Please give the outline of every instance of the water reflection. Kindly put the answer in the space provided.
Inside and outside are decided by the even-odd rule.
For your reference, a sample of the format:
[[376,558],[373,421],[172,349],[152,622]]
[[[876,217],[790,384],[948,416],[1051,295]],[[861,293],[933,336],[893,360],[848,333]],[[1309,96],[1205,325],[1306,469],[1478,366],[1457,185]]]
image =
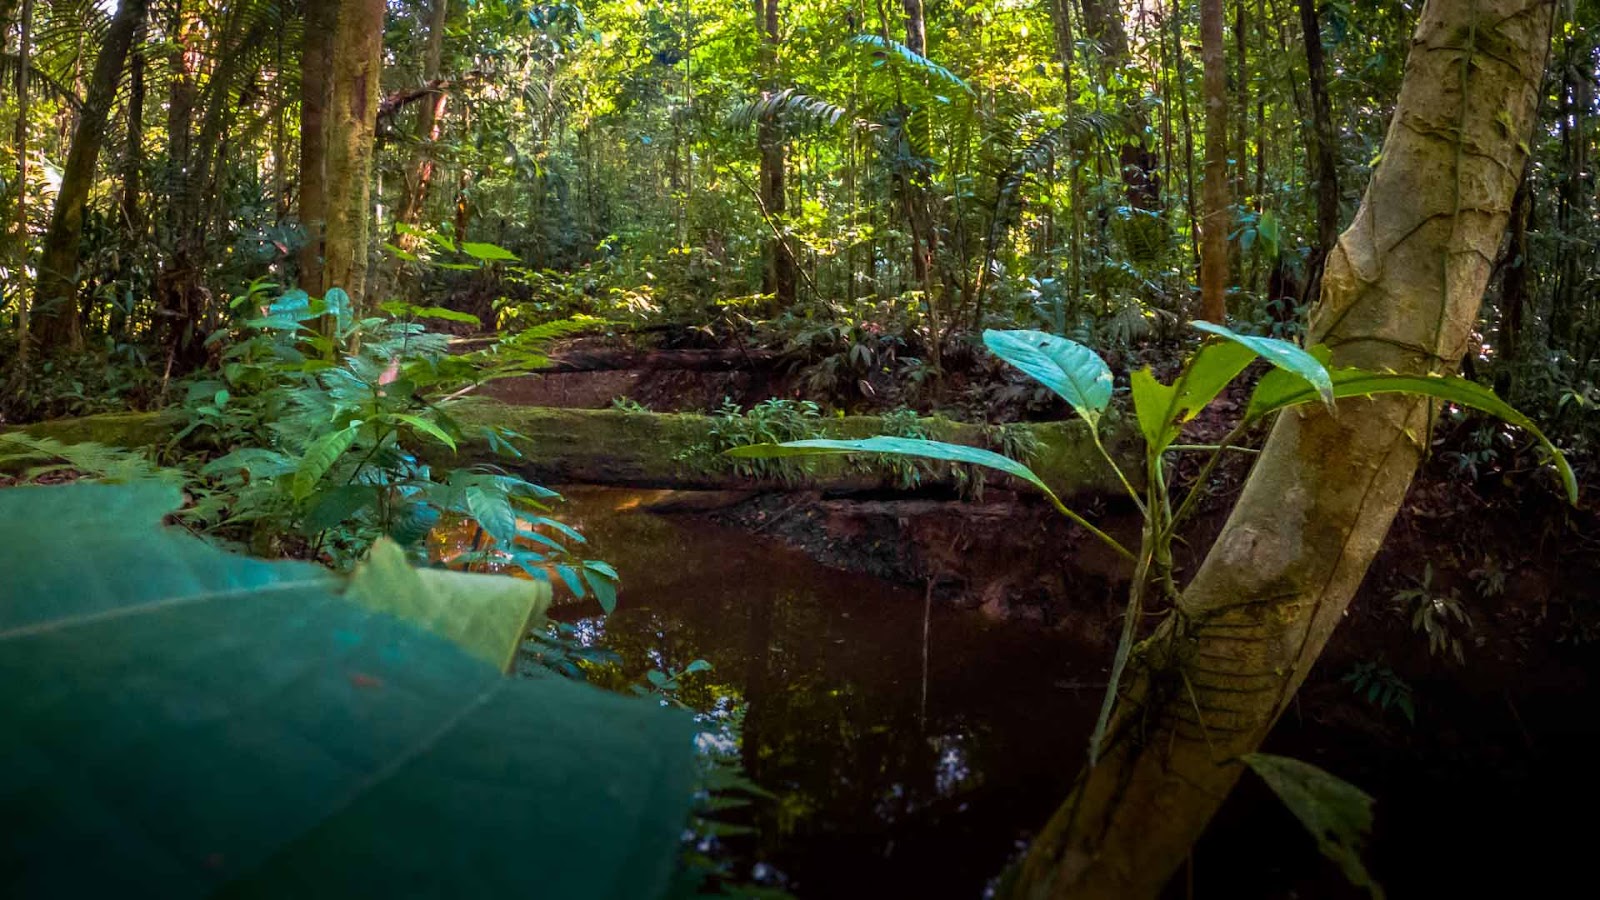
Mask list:
[[747,874],[786,883],[800,897],[976,896],[1014,853],[1017,840],[1039,825],[1065,793],[1093,718],[1095,694],[1059,688],[1097,678],[1093,663],[1103,654],[1025,624],[995,624],[977,615],[934,609],[929,624],[929,654],[924,671],[924,607],[921,593],[825,568],[786,547],[696,518],[645,512],[651,492],[569,487],[562,517],[589,536],[591,555],[611,562],[622,576],[618,611],[603,621],[584,606],[559,606],[555,615],[576,625],[581,636],[621,655],[620,680],[636,681],[651,667],[674,671],[701,657],[715,668],[685,679],[684,701],[725,716],[744,706],[742,759],[749,775],[778,799],[756,808],[753,835],[730,840]]

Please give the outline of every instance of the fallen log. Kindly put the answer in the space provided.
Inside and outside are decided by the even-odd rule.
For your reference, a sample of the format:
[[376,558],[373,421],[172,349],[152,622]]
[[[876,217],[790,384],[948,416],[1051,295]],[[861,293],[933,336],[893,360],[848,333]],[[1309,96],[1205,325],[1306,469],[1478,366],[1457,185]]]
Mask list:
[[[796,460],[764,477],[753,477],[719,454],[713,430],[717,419],[700,415],[514,406],[482,398],[468,398],[449,405],[448,413],[460,430],[456,453],[430,443],[421,455],[434,467],[492,464],[545,484],[575,483],[698,490],[768,490],[817,489],[837,493],[904,491],[895,474],[858,457],[819,457]],[[1097,452],[1085,423],[1075,421],[1022,424],[1036,449],[1029,463],[1060,495],[1113,495],[1122,491],[1114,474]],[[183,416],[169,412],[126,413],[57,420],[6,429],[71,443],[90,441],[125,447],[165,445],[182,426]],[[994,449],[998,444],[997,429],[931,417],[918,423],[931,439]],[[819,420],[818,437],[859,438],[884,433],[884,422],[876,416],[854,416]],[[512,431],[509,442],[523,454],[520,459],[495,453],[489,434],[495,428]],[[958,478],[946,467],[924,474],[916,487],[955,486]],[[1126,435],[1107,441],[1120,460],[1136,459],[1136,438]],[[989,472],[990,484],[1006,477]]]

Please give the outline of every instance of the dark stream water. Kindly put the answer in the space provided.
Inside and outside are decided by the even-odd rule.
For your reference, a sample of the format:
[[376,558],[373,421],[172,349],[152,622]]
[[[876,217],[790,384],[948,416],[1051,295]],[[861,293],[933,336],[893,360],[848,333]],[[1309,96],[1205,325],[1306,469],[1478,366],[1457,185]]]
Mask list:
[[977,897],[1065,794],[1093,720],[1103,675],[1092,661],[1102,655],[1028,623],[995,623],[977,614],[934,608],[926,620],[922,593],[824,567],[784,545],[692,516],[654,514],[643,509],[656,492],[583,487],[566,489],[562,517],[588,535],[592,555],[613,563],[622,578],[619,605],[611,617],[586,619],[578,606],[557,614],[623,657],[625,673],[635,680],[651,667],[676,670],[699,658],[714,668],[687,678],[683,700],[703,709],[744,705],[742,760],[750,777],[777,798],[754,807],[755,834],[729,844],[745,871],[804,897]]

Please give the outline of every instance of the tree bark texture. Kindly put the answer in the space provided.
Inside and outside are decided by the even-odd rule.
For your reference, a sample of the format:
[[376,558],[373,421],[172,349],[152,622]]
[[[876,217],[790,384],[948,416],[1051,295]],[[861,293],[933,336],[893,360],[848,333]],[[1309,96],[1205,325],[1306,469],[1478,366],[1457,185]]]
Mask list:
[[1336,242],[1340,217],[1340,202],[1330,99],[1328,94],[1319,17],[1314,0],[1297,0],[1308,70],[1308,88],[1312,119],[1308,145],[1312,166],[1312,176],[1316,186],[1318,239],[1313,268],[1319,267]]
[[68,347],[77,350],[83,344],[77,304],[77,276],[84,212],[123,67],[134,36],[145,16],[145,0],[123,0],[113,19],[97,57],[87,95],[75,129],[48,230],[43,243],[32,319],[40,345],[51,348]]
[[355,309],[363,309],[370,226],[370,177],[379,90],[385,7],[383,0],[342,0],[339,6],[332,53],[332,65],[326,125],[326,217],[323,279],[325,290],[338,286],[347,292]]
[[[1398,510],[1427,442],[1430,405],[1422,398],[1386,395],[1341,401],[1339,416],[1311,407],[1281,414],[1234,511],[1181,601],[1137,652],[1113,726],[1113,747],[1079,782],[1035,843],[1016,883],[1021,897],[1155,897],[1182,861],[1242,771],[1238,758],[1256,749],[1286,707],[1339,622]],[[1431,0],[1421,14],[1382,157],[1355,218],[1331,252],[1310,327],[1310,341],[1332,347],[1335,364],[1409,373],[1438,372],[1453,367],[1467,345],[1524,167],[1549,37],[1553,0]]]
[[323,292],[323,234],[326,218],[326,125],[330,71],[339,0],[306,0],[301,71],[301,120],[299,158],[298,215],[305,239],[298,252],[299,286],[310,294],[319,295]]

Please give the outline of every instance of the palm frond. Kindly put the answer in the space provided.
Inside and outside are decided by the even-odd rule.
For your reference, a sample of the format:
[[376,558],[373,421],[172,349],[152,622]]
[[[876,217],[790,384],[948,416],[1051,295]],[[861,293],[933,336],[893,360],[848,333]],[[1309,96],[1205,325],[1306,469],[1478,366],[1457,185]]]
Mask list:
[[949,69],[912,50],[904,44],[875,34],[862,34],[851,38],[851,43],[875,48],[887,58],[898,59],[904,64],[937,80],[952,86],[973,97],[975,93],[967,83]]

